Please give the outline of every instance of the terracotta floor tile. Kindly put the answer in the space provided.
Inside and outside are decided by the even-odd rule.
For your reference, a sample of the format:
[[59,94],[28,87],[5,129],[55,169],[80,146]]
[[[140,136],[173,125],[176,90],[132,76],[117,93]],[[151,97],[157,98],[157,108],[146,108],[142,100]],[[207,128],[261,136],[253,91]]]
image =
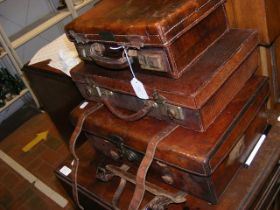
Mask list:
[[22,178],[22,182],[16,186],[16,189],[13,189],[12,192],[14,195],[15,200],[18,200],[18,197],[19,199],[21,195],[26,193],[29,188],[33,188],[34,187],[33,184],[30,183]]
[[44,131],[48,131],[50,135],[56,138],[61,139],[62,139],[58,131],[51,121],[47,114],[39,114],[34,117],[30,120],[25,123],[21,126],[14,132],[6,138],[5,139],[4,141],[0,142],[0,148],[4,147],[2,148],[9,147],[6,145],[14,144],[20,147],[23,147],[33,139],[35,138],[37,134],[42,132]]
[[13,158],[19,163],[26,168],[33,163],[32,162],[32,161],[42,154],[44,150],[45,149],[43,145],[38,145],[38,146],[34,148],[28,152],[26,153],[22,151],[19,151],[18,154],[12,154],[11,157]]
[[26,166],[24,165],[25,168],[33,174],[34,172],[34,171],[38,170],[39,166],[40,168],[43,163],[44,165],[44,161],[41,161],[43,160],[39,157],[34,157],[34,159],[29,163],[30,164]]
[[7,189],[9,188],[6,188],[1,182],[0,185],[0,206],[2,206],[2,208],[7,209],[11,204],[12,206],[12,204],[14,200],[14,198],[10,190]]
[[43,199],[36,195],[35,195],[27,202],[26,203],[27,207],[29,207],[29,209],[33,209],[36,210],[34,209],[47,210],[51,210],[51,209],[48,204],[48,203],[43,200]]
[[16,199],[17,202],[21,202],[22,204],[26,202],[33,197],[35,193],[35,189],[33,185],[29,184],[27,188],[23,190],[22,189],[23,193],[19,194]]
[[58,166],[66,157],[65,155],[61,154],[58,152],[51,149],[47,147],[46,148],[43,152],[40,157],[40,159],[46,162],[50,165],[51,165],[53,169],[57,168]]
[[56,176],[55,176],[50,179],[51,185],[53,189],[54,190],[59,193],[64,195],[65,193],[66,195],[66,192],[59,181],[58,180]]
[[26,206],[26,205],[19,202],[15,202],[15,204],[14,202],[12,206],[11,206],[9,210],[31,210],[27,207],[29,206]]
[[48,147],[56,151],[57,150],[62,146],[63,143],[64,145],[64,141],[63,140],[58,138],[52,135],[54,134],[50,133],[49,134],[47,140],[45,143]]
[[0,182],[5,184],[5,188],[6,187],[11,190],[15,190],[17,186],[23,182],[23,181],[22,177],[15,172],[11,170],[3,176],[1,176],[0,181]]
[[1,147],[1,149],[5,152],[9,152],[13,150],[17,147],[17,145],[13,143],[8,144],[7,142],[6,144],[2,144]]
[[52,181],[55,176],[54,172],[54,168],[50,166],[47,162],[42,162],[42,164],[38,168],[35,172],[34,170],[34,175],[40,179],[44,182],[48,183],[46,184],[51,184]]
[[58,153],[65,157],[68,157],[70,155],[69,146],[68,145],[64,143],[65,144],[58,149]]
[[[65,142],[61,137],[50,119],[46,114],[39,114],[28,121],[21,126],[10,135],[2,141],[0,143],[0,148],[13,159],[46,184],[51,188],[69,200],[68,196],[53,172],[56,168],[69,154],[68,147]],[[55,202],[51,200],[45,195],[24,179],[4,163],[0,159],[0,209],[19,210],[62,210],[63,208],[59,207]],[[35,138],[38,132],[49,130],[48,140],[41,142],[26,153],[22,152],[22,148],[33,139]],[[64,209],[74,210],[70,202]]]
[[0,161],[0,172],[1,176],[5,176],[5,174],[7,174],[9,170],[9,166],[2,161],[1,159]]

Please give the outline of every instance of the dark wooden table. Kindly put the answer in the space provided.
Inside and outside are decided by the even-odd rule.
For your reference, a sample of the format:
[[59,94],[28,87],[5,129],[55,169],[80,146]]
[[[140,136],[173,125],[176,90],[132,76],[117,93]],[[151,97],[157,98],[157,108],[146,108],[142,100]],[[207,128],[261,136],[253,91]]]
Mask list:
[[58,70],[47,65],[49,61],[44,61],[30,66],[26,65],[23,67],[23,71],[27,77],[34,92],[38,99],[42,109],[48,113],[64,138],[68,139],[72,132],[73,128],[69,120],[69,114],[72,110],[76,106],[83,101],[83,97],[82,97],[74,83],[71,78],[62,72]]
[[[187,203],[180,205],[170,205],[168,209],[171,210],[180,210],[184,209],[201,210],[207,209],[211,210],[260,209],[280,209],[276,206],[280,187],[279,183],[280,171],[279,161],[280,147],[280,123],[276,121],[277,114],[271,114],[269,118],[273,126],[268,136],[252,164],[249,168],[241,167],[237,174],[221,197],[218,205],[213,205],[189,195],[187,197]],[[95,179],[95,173],[98,162],[100,161],[93,148],[88,141],[77,150],[81,162],[78,175],[78,179],[80,194],[80,200],[85,209],[112,209],[111,202],[114,192],[117,187],[119,182],[119,178],[114,178],[111,182],[107,183],[101,182]],[[71,192],[71,175],[65,176],[58,171],[64,165],[71,168],[71,158],[63,163],[56,172],[57,176],[68,191]],[[133,192],[134,188],[131,184],[128,184],[120,199],[120,209],[127,209],[128,204]],[[153,197],[146,192],[143,203],[148,201]]]

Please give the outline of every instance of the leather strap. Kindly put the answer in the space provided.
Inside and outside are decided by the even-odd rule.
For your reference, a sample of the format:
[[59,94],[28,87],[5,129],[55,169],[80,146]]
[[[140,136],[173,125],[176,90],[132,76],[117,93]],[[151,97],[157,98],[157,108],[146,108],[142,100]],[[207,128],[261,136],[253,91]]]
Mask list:
[[72,177],[72,192],[74,200],[79,208],[83,210],[84,210],[84,207],[80,204],[78,195],[77,178],[79,163],[79,159],[77,155],[75,150],[76,144],[77,139],[80,134],[82,130],[83,124],[86,118],[91,114],[96,111],[104,105],[102,104],[96,104],[96,105],[89,108],[84,111],[80,116],[77,123],[73,133],[72,134],[70,139],[69,146],[70,151],[74,158],[73,162],[72,163],[72,172],[73,170]]
[[[183,192],[184,191],[179,191],[175,193],[173,193],[167,190],[162,188],[155,184],[146,181],[145,186],[145,190],[150,193],[158,197],[164,197],[169,199],[170,201],[170,203],[181,203],[186,202],[186,199],[187,193]],[[131,183],[135,185],[136,185],[136,176],[121,169],[120,167],[112,165],[106,165],[106,169],[109,171],[106,173],[110,173],[114,175],[112,176],[116,176],[126,180]],[[165,205],[164,202],[163,205]]]
[[138,210],[143,199],[145,191],[145,187],[146,177],[148,170],[153,160],[156,150],[157,146],[161,140],[162,140],[168,135],[175,130],[178,126],[179,125],[170,124],[150,141],[147,147],[145,155],[138,169],[136,179],[136,185],[134,193],[128,209],[131,210]]
[[154,103],[155,102],[149,101],[148,101],[144,107],[137,112],[129,115],[124,114],[113,106],[108,97],[101,97],[101,100],[104,104],[110,111],[111,112],[117,117],[123,120],[128,121],[135,121],[139,120],[144,117],[152,110]]
[[120,210],[118,206],[119,200],[122,193],[126,185],[127,181],[125,179],[121,178],[119,185],[113,197],[112,201],[112,205],[114,210]]
[[[127,180],[123,178],[121,178],[120,181],[119,185],[116,191],[115,192],[114,197],[113,195],[112,203],[114,210],[119,210],[118,205],[121,194],[122,194],[127,182]],[[122,165],[121,168],[124,172],[125,171],[129,170],[130,167],[126,165]]]

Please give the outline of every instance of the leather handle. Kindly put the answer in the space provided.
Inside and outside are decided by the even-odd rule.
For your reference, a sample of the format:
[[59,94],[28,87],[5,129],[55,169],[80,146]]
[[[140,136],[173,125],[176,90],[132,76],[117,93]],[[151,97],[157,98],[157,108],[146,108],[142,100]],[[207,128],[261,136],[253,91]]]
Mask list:
[[112,104],[109,98],[107,97],[102,97],[101,99],[103,103],[110,111],[111,112],[117,117],[123,120],[130,121],[136,121],[141,119],[147,115],[152,109],[154,104],[154,102],[148,101],[140,110],[135,113],[131,114],[125,114],[123,113],[115,107]]
[[119,58],[114,59],[112,58],[107,57],[98,55],[96,53],[92,53],[91,56],[92,59],[99,65],[106,68],[115,69],[122,69],[128,67],[128,63],[126,58],[123,56]]

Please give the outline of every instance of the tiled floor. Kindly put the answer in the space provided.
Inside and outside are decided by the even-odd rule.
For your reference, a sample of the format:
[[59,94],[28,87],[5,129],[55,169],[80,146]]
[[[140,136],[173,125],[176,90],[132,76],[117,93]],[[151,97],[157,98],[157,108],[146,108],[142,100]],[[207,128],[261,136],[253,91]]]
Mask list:
[[[0,158],[0,210],[59,210],[63,209],[67,210],[74,209],[72,204],[53,172],[60,163],[69,155],[68,146],[61,137],[53,124],[47,114],[42,113],[35,116],[29,120],[2,141],[0,143],[0,149],[6,154],[40,180],[69,201],[66,207],[63,208],[58,205],[34,186],[34,183],[30,183],[9,166]],[[37,134],[44,131],[48,131],[47,139],[42,141],[27,152],[22,151],[23,147],[34,139],[35,139]]]

